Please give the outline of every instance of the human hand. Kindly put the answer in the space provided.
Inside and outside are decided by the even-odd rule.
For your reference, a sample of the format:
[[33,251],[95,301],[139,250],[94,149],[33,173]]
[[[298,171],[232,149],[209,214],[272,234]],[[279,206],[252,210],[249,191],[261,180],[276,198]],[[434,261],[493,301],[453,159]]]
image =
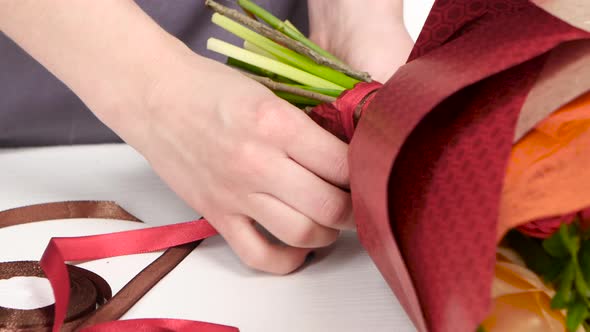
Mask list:
[[402,0],[374,0],[367,2],[352,0],[331,1],[327,0],[310,0],[308,4],[310,21],[310,38],[319,45],[333,54],[355,69],[369,72],[375,80],[385,83],[401,65],[405,63],[413,46],[413,42],[404,25],[403,20]]
[[[300,266],[311,249],[329,245],[337,239],[339,229],[353,227],[350,194],[339,188],[348,186],[347,146],[318,126],[300,110],[274,96],[270,91],[235,71],[213,61],[187,53],[172,67],[167,68],[167,75],[155,85],[154,94],[150,96],[149,114],[145,116],[149,124],[143,137],[128,139],[146,157],[159,175],[188,203],[208,219],[245,263],[254,268],[280,274],[290,272]],[[287,245],[272,244],[254,228],[255,220]]]

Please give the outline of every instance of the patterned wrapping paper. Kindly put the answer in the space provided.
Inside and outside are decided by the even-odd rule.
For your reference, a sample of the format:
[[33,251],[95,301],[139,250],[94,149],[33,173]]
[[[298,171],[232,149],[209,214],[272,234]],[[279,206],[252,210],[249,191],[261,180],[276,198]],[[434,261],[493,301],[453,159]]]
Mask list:
[[[523,133],[535,126],[535,107],[528,107],[527,114],[520,114],[530,97],[562,97],[556,108],[577,96],[550,95],[554,89],[535,89],[542,81],[544,68],[552,62],[552,53],[566,42],[576,43],[590,39],[590,33],[568,23],[567,15],[552,16],[551,11],[524,0],[437,0],[407,63],[377,93],[360,120],[351,143],[350,156],[353,203],[359,236],[380,271],[420,331],[474,331],[489,311],[491,283],[494,271],[497,221],[504,174],[520,118],[526,116],[530,120],[518,130]],[[569,64],[587,60],[585,51],[579,51]],[[588,81],[581,81],[577,95],[589,90]],[[570,67],[569,75],[549,75],[567,80],[576,74]],[[557,65],[556,72],[566,73],[566,65]]]

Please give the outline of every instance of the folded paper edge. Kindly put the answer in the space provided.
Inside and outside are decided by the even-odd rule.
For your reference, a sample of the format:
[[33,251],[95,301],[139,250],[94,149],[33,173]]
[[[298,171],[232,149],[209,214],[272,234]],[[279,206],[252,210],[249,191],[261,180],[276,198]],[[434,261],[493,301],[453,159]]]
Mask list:
[[585,31],[590,32],[590,1],[586,0],[531,0],[532,3],[554,16],[562,20],[575,27]]
[[547,61],[535,84],[529,93],[520,113],[515,133],[514,142],[518,141],[548,116],[571,101],[587,92],[590,88],[590,39],[564,43],[556,48],[551,52]]

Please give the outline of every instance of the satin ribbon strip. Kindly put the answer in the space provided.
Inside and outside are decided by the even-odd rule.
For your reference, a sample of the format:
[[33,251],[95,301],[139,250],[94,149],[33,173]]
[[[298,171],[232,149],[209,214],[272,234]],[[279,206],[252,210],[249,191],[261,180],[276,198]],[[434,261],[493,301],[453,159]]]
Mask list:
[[[142,222],[114,202],[106,201],[64,201],[31,205],[7,210],[0,212],[0,228],[42,221],[85,218],[109,219]],[[105,300],[112,299],[111,288],[103,278],[90,271],[74,266],[68,265],[68,270],[72,278],[72,296],[64,331],[70,331],[89,317],[93,313],[97,306],[103,305],[106,301],[96,300],[97,294]],[[35,310],[19,310],[7,308],[0,308],[0,331],[29,331],[33,332],[50,331],[53,323],[53,305]],[[21,261],[0,263],[0,279],[6,279],[16,276],[28,276],[45,277],[38,262]],[[79,304],[86,302],[86,306]]]
[[[88,315],[95,310],[96,306],[100,306],[111,298],[111,288],[105,280],[93,272],[74,266],[68,266],[68,271],[72,281],[71,282],[72,296],[70,300],[71,304],[68,311],[66,319],[65,330],[70,330]],[[51,330],[51,326],[53,322],[53,305],[31,310],[24,310],[0,307],[0,332],[25,332],[46,332]],[[38,262],[30,261],[21,261],[17,262],[8,262],[0,263],[0,279],[9,279],[16,276],[45,277],[45,276]]]
[[44,203],[11,209],[0,212],[0,228],[27,223],[42,221],[64,219],[91,218],[120,220],[140,222],[142,221],[132,215],[114,202],[106,201],[67,201],[63,202]]
[[84,332],[153,332],[237,332],[237,329],[215,324],[177,319],[133,319],[131,320],[126,320],[104,323],[85,329]]
[[76,330],[119,319],[150,290],[171,271],[199,245],[202,241],[196,241],[167,249],[163,254],[139,273],[130,281],[111,299],[105,304],[101,306],[76,326]]
[[[65,263],[67,261],[82,261],[155,251],[204,239],[216,235],[216,231],[205,219],[183,223],[144,229],[99,235],[70,238],[52,238],[47,246],[40,263],[52,286],[55,298],[55,314],[53,332],[59,332],[65,318],[70,294],[69,279]],[[124,321],[104,325],[103,331],[137,331],[136,325],[130,325]],[[215,324],[217,331],[236,332],[237,328]],[[192,322],[197,326],[204,326],[202,322]],[[143,324],[150,324],[149,321],[140,321]],[[98,327],[92,327],[93,331],[97,331]],[[146,325],[146,329],[152,327]]]
[[[173,233],[180,228],[187,231],[198,229],[196,233],[175,239],[178,234],[169,234],[166,241],[156,248],[151,245],[159,240],[163,230],[159,228],[140,230],[142,234],[150,233],[142,250],[129,252],[130,248],[126,241],[133,241],[140,247],[141,236],[101,235],[90,237],[51,239],[49,247],[64,249],[59,244],[65,244],[67,248],[65,257],[90,254],[95,259],[106,253],[121,255],[125,252],[136,253],[164,249],[168,248],[166,252],[144,269],[107,302],[97,300],[80,318],[77,313],[74,318],[70,313],[78,306],[78,297],[89,292],[79,292],[77,287],[70,290],[70,276],[72,280],[72,285],[76,285],[80,273],[99,287],[95,293],[107,294],[98,298],[110,299],[111,295],[109,286],[103,279],[91,272],[74,266],[64,265],[63,260],[48,268],[59,272],[57,277],[42,272],[39,264],[28,262],[8,262],[1,271],[12,271],[10,276],[32,275],[27,266],[32,263],[36,266],[35,275],[40,277],[47,276],[53,287],[58,286],[59,294],[54,287],[56,304],[43,309],[44,318],[43,324],[32,328],[23,326],[15,327],[8,315],[0,316],[0,327],[10,323],[12,327],[0,331],[36,332],[59,331],[52,324],[62,326],[61,331],[77,331],[81,330],[104,331],[136,331],[140,326],[143,331],[170,331],[171,326],[191,331],[236,331],[237,329],[214,324],[176,320],[139,320],[105,323],[119,318],[159,281],[176,266],[199,244],[202,237],[212,236],[217,233],[204,221],[197,221],[179,226],[163,228]],[[59,202],[33,205],[0,212],[0,227],[55,219],[86,218],[113,219],[135,221],[141,221],[113,202],[95,201],[75,201],[71,202]],[[63,254],[61,251],[45,250],[45,262]],[[52,308],[68,308],[66,316],[57,320],[51,315],[57,315],[59,311]],[[29,310],[22,315],[23,320],[29,322],[36,318],[28,316]],[[76,242],[88,244],[77,248]],[[119,250],[112,248],[118,246],[126,247]],[[104,304],[96,310],[96,304]],[[138,231],[131,231],[124,234],[132,234]],[[85,248],[84,252],[77,252],[81,248]],[[69,300],[74,303],[68,307]],[[9,266],[14,268],[4,269]],[[85,297],[85,302],[90,301]]]

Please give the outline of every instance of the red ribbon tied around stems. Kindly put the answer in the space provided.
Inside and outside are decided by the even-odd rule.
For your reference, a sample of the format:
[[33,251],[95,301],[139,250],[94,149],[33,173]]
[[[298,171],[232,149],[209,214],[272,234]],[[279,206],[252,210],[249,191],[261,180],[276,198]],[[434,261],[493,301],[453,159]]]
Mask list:
[[[70,294],[70,281],[65,262],[90,260],[156,251],[208,238],[219,234],[205,219],[158,227],[99,235],[64,238],[52,238],[47,246],[40,263],[53,289],[55,300],[55,308],[53,332],[59,332],[66,316]],[[117,321],[100,324],[84,329],[84,331],[165,331],[196,331],[219,332],[233,332],[240,331],[236,328],[217,324],[183,320],[167,319],[137,319],[126,321]]]
[[310,116],[315,122],[345,142],[350,142],[354,133],[355,125],[362,113],[368,106],[374,97],[376,92],[382,85],[381,83],[375,81],[371,82],[361,82],[356,84],[353,89],[344,91],[335,102],[321,104],[314,108]]

